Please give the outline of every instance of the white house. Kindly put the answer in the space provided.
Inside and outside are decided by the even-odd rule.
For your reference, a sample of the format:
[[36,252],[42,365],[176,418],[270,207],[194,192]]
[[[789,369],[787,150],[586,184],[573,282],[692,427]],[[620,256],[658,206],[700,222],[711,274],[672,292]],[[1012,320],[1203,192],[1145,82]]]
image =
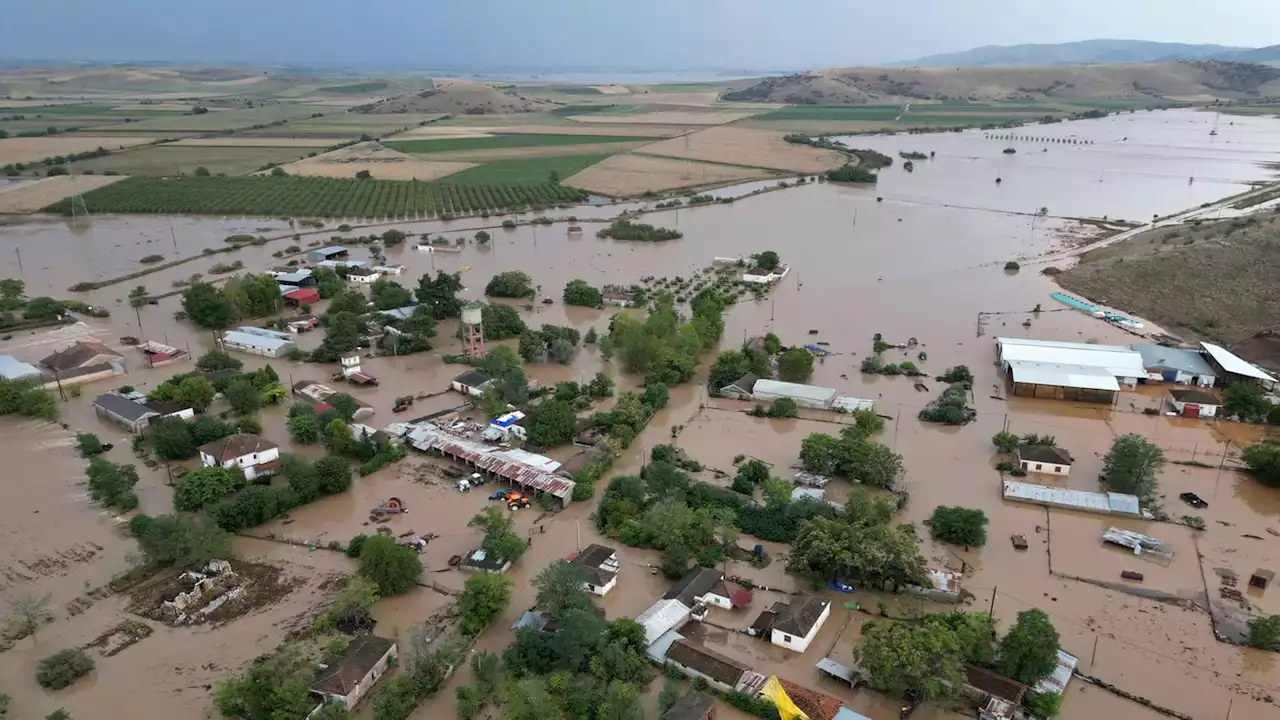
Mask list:
[[592,544],[578,553],[571,562],[579,568],[584,578],[584,588],[589,592],[596,595],[604,596],[616,586],[620,567],[615,549],[597,544]]
[[1202,418],[1211,418],[1216,417],[1224,401],[1212,393],[1201,390],[1191,389],[1174,389],[1169,392],[1176,412],[1187,417]]
[[1017,452],[1017,458],[1021,469],[1029,473],[1039,473],[1065,476],[1069,474],[1070,468],[1074,461],[1070,453],[1061,448],[1045,445],[1022,445]]
[[775,616],[771,629],[771,643],[801,653],[805,652],[829,616],[830,612],[830,602],[818,596],[806,596],[794,600],[791,604],[776,603],[773,609]]
[[352,638],[343,653],[339,656],[328,659],[322,664],[320,672],[310,687],[311,694],[324,702],[340,702],[349,710],[353,709],[368,693],[387,670],[391,660],[397,653],[397,646],[394,641],[369,634],[360,634]]
[[789,266],[781,265],[771,271],[760,268],[751,268],[744,271],[740,281],[767,285],[781,280],[789,273]]
[[499,435],[503,438],[513,435],[518,438],[523,439],[527,437],[527,431],[522,423],[526,413],[516,410],[497,417],[490,421],[489,428],[495,435]]
[[237,468],[242,470],[247,480],[273,474],[280,466],[280,453],[277,445],[256,435],[244,433],[238,433],[204,445],[198,449],[203,466],[209,467]]
[[486,388],[492,386],[492,378],[485,374],[472,369],[457,376],[451,382],[451,388],[456,392],[473,397],[483,397]]
[[349,281],[355,283],[370,284],[382,277],[382,272],[372,268],[357,267],[352,269],[348,270],[346,278]]

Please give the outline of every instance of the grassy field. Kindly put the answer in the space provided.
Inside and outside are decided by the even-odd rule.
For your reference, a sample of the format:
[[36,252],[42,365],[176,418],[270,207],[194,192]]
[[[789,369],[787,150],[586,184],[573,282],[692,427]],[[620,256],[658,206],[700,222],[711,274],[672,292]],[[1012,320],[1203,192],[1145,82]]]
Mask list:
[[556,172],[561,179],[567,178],[594,164],[608,158],[608,154],[589,154],[524,159],[498,160],[448,177],[448,183],[454,185],[526,184],[547,183],[552,172]]
[[591,114],[606,115],[625,115],[641,113],[646,109],[640,105],[632,104],[571,104],[552,109],[549,114],[558,117],[569,117],[577,115],[587,115]]
[[317,91],[321,92],[339,94],[362,94],[376,92],[386,89],[390,84],[385,81],[368,81],[363,82],[323,87],[318,88]]
[[167,176],[193,173],[197,167],[205,167],[213,174],[239,175],[251,172],[271,163],[286,163],[305,156],[318,149],[303,147],[271,147],[197,146],[158,145],[139,148],[74,163],[70,166],[75,173],[112,171],[125,175],[144,175]]
[[101,131],[155,132],[174,131],[197,131],[212,132],[242,129],[284,120],[307,118],[316,113],[334,112],[333,108],[300,104],[282,103],[251,108],[213,112],[199,115],[177,115],[150,119],[126,124],[105,126],[97,129]]
[[534,147],[564,146],[619,142],[647,142],[652,138],[624,136],[589,135],[527,134],[505,134],[474,138],[447,138],[394,141],[384,142],[386,146],[403,152],[414,153],[425,153]]
[[[581,190],[550,183],[511,185],[504,184],[460,186],[456,183],[342,179],[263,175],[244,177],[186,177],[175,179],[135,177],[83,194],[84,206],[93,213],[199,214],[313,217],[410,217],[511,209],[581,201],[585,195]],[[71,213],[70,202],[65,200],[46,208],[48,212]]]

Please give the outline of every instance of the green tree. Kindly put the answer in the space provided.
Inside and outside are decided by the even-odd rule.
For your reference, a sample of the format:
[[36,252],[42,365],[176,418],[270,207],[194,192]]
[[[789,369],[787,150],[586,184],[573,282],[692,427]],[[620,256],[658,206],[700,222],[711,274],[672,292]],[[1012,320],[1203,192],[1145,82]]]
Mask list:
[[57,419],[59,410],[57,403],[50,392],[44,389],[31,380],[0,380],[0,415],[17,414],[49,420]]
[[495,275],[486,286],[485,295],[493,297],[514,298],[534,297],[535,291],[531,277],[523,271],[507,271]]
[[892,527],[883,523],[853,523],[822,517],[814,517],[801,523],[789,557],[789,567],[824,582],[835,580],[845,581],[852,580],[877,588],[887,586],[898,587],[925,582],[925,562],[919,551],[919,542],[910,525]]
[[613,394],[614,384],[613,380],[607,375],[602,372],[597,372],[585,390],[590,398],[603,398],[608,397]]
[[89,461],[86,471],[90,498],[108,507],[129,510],[136,508],[138,504],[138,499],[133,489],[138,481],[136,469],[131,465],[117,465],[100,458],[93,458]]
[[36,678],[41,687],[52,690],[59,690],[70,686],[94,669],[94,661],[80,648],[62,650],[44,658],[37,663]]
[[1001,453],[1010,454],[1017,451],[1021,443],[1020,439],[1016,434],[1005,431],[1001,431],[992,436],[992,443]]
[[350,720],[350,714],[344,702],[335,701],[325,702],[316,714],[308,717],[308,720]]
[[295,443],[304,444],[310,444],[315,442],[319,439],[321,432],[320,422],[312,407],[298,402],[291,407],[286,425],[291,438]]
[[312,362],[335,362],[343,355],[359,348],[362,340],[363,323],[355,313],[342,311],[328,313],[325,329],[325,336],[320,345],[311,353],[310,358]]
[[521,334],[518,344],[518,353],[525,362],[535,362],[541,359],[547,348],[547,344],[545,338],[539,333],[535,331],[527,331]]
[[86,458],[94,457],[103,453],[104,451],[103,445],[97,436],[91,433],[77,433],[76,437],[77,447],[81,457]]
[[249,718],[268,720],[288,718],[305,718],[315,705],[309,694],[309,687],[312,676],[312,664],[295,650],[284,650],[259,661],[251,663],[245,671],[218,684],[214,691],[219,710],[224,717]]
[[917,693],[920,699],[934,701],[945,699],[957,694],[964,682],[958,647],[954,633],[944,626],[929,624],[913,626],[891,620],[878,620],[864,624],[862,629],[864,642],[857,654],[859,663],[867,673],[869,686],[897,697],[903,697],[909,692]]
[[775,418],[795,418],[798,414],[798,406],[795,400],[787,397],[780,397],[773,401],[767,412],[768,417]]
[[501,340],[519,336],[528,329],[516,308],[504,305],[485,305],[482,309],[482,317],[484,336],[485,340]]
[[719,353],[709,372],[708,382],[709,386],[713,391],[717,391],[742,377],[751,370],[751,360],[741,350],[726,350]]
[[603,303],[601,291],[597,288],[590,285],[584,280],[575,279],[566,284],[563,294],[563,300],[565,304],[570,305],[589,307],[600,307]]
[[404,232],[396,229],[388,229],[382,233],[381,240],[385,246],[390,247],[402,244],[405,240],[407,236]]
[[930,525],[934,537],[944,542],[957,545],[963,545],[966,549],[985,545],[987,538],[987,518],[983,510],[957,507],[938,506],[932,514]]
[[218,467],[203,467],[195,469],[179,480],[173,495],[173,503],[176,510],[186,512],[194,512],[212,503],[220,500],[244,485],[244,475],[237,469],[226,469]]
[[1252,382],[1235,382],[1227,387],[1224,394],[1225,402],[1225,407],[1229,414],[1235,414],[1249,422],[1261,422],[1265,420],[1271,410],[1272,406],[1261,386]]
[[1019,613],[1015,624],[1000,642],[999,665],[1003,674],[1027,685],[1032,685],[1050,674],[1056,666],[1059,643],[1059,635],[1046,613],[1036,608]]
[[13,640],[35,635],[41,625],[54,620],[54,614],[48,609],[53,595],[43,595],[21,594],[9,597],[7,610],[3,622],[0,626],[0,637]]
[[778,510],[790,503],[795,484],[782,478],[768,478],[761,484],[763,500],[768,510]]
[[867,408],[854,411],[855,427],[869,434],[880,431],[884,427],[885,423],[884,418],[877,414],[874,409]]
[[415,297],[419,303],[433,310],[436,319],[443,319],[460,315],[462,304],[456,297],[463,287],[459,273],[448,274],[440,269],[433,280],[428,273],[422,276],[415,291]]
[[377,585],[380,595],[385,597],[404,593],[413,588],[422,575],[423,567],[417,553],[410,548],[398,545],[393,538],[383,535],[375,535],[368,538],[362,546],[359,563],[359,571],[362,576],[372,581]]
[[503,681],[503,668],[500,658],[492,652],[482,650],[473,653],[470,662],[473,678],[482,694],[486,697],[491,696]]
[[193,175],[200,177],[207,177],[211,175],[211,174],[207,167],[203,166],[197,166],[193,172]]
[[530,408],[525,421],[529,444],[541,447],[552,447],[570,442],[576,437],[576,417],[572,408],[568,403],[552,398]]
[[323,430],[323,443],[327,451],[334,455],[345,455],[353,449],[355,443],[352,430],[349,425],[340,419],[335,418],[326,425]]
[[212,402],[217,390],[210,381],[197,376],[188,376],[179,382],[174,393],[173,401],[178,404],[192,409],[198,412],[203,412]]
[[1062,695],[1054,692],[1048,692],[1040,693],[1032,691],[1023,698],[1023,706],[1038,718],[1053,718],[1061,711]]
[[212,372],[223,370],[233,370],[240,371],[243,367],[243,362],[220,349],[214,349],[207,352],[198,359],[196,363],[196,368],[203,371]]
[[387,681],[374,695],[372,705],[373,716],[374,720],[405,720],[412,713],[418,702],[417,694],[410,679],[404,676],[400,676]]
[[1270,487],[1280,487],[1280,444],[1272,441],[1263,441],[1246,447],[1242,454],[1242,459],[1249,469],[1261,483]]
[[1247,642],[1250,646],[1272,651],[1280,651],[1280,615],[1272,615],[1263,617],[1257,617],[1250,619],[1248,624],[1249,632]]
[[227,400],[234,410],[243,415],[251,415],[261,407],[261,398],[259,392],[248,378],[242,376],[231,381],[227,386],[224,392]]
[[563,561],[557,561],[540,571],[532,583],[537,591],[535,606],[549,617],[556,618],[564,617],[571,609],[590,609],[591,601],[584,587],[585,575],[579,566]]
[[319,267],[312,270],[313,277],[316,277],[316,287],[322,299],[330,299],[340,293],[345,289],[345,285],[341,277],[332,269],[325,267]]
[[458,608],[461,615],[460,621],[462,632],[469,636],[476,636],[487,627],[488,623],[500,614],[506,607],[511,597],[513,585],[511,581],[499,574],[493,573],[476,573],[469,577],[458,599]]
[[23,318],[29,320],[44,320],[56,318],[63,312],[63,305],[53,298],[41,296],[31,299],[26,304],[23,311]]
[[955,635],[959,658],[964,662],[984,667],[992,667],[996,659],[996,648],[994,640],[996,636],[996,621],[986,613],[976,612],[948,612],[928,614],[924,620],[925,624],[936,624],[947,628]]
[[185,568],[205,566],[210,560],[230,558],[230,546],[231,536],[204,514],[172,514],[159,516],[137,515],[130,519],[129,528],[148,562]]
[[456,702],[458,715],[463,720],[470,720],[478,715],[483,708],[485,699],[476,689],[468,685],[457,685],[455,689]]
[[214,330],[222,330],[228,327],[238,319],[238,311],[234,304],[226,298],[216,286],[205,282],[196,282],[184,289],[182,305],[183,310],[191,320],[201,327]]
[[1162,450],[1139,435],[1127,434],[1116,438],[1113,442],[1111,449],[1105,457],[1103,475],[1106,486],[1113,491],[1135,495],[1147,501],[1155,496],[1157,485],[1157,475],[1165,464],[1165,460]]
[[478,530],[483,534],[482,547],[488,553],[514,562],[525,551],[526,543],[512,529],[512,519],[498,507],[491,505],[485,508],[468,522],[468,527]]
[[769,271],[776,269],[780,264],[780,258],[778,253],[774,251],[764,251],[754,256],[754,259],[756,267]]
[[813,354],[803,348],[791,348],[779,356],[778,363],[778,375],[784,381],[800,383],[806,382],[812,375],[813,369]]
[[548,356],[559,364],[568,365],[572,363],[576,353],[575,346],[567,340],[563,338],[557,338],[548,345]]
[[316,460],[313,467],[317,476],[319,489],[322,494],[329,495],[345,491],[350,488],[352,480],[351,464],[344,458],[339,456],[332,455]]
[[398,283],[384,278],[380,278],[372,283],[370,290],[371,297],[376,308],[380,310],[389,310],[406,306],[413,303],[413,296],[411,292]]
[[25,293],[25,282],[19,279],[10,278],[0,279],[0,298],[8,300],[14,300],[22,298]]

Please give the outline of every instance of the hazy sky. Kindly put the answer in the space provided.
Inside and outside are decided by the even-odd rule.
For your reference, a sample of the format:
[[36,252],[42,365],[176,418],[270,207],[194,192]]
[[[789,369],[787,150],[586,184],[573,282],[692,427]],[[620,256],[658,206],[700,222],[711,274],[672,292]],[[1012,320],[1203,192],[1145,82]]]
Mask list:
[[574,67],[728,69],[793,69],[888,62],[989,44],[1062,42],[1093,38],[1121,38],[1253,46],[1280,44],[1279,0],[739,0],[180,0],[0,0],[0,57],[128,61],[361,64],[415,68]]

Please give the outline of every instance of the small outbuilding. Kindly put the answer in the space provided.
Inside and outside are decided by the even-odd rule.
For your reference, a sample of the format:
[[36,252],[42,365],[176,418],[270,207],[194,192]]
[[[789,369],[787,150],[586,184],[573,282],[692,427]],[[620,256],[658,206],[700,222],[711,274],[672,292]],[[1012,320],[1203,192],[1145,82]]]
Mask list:
[[361,634],[352,638],[342,653],[326,659],[310,688],[311,694],[324,702],[340,702],[349,710],[354,709],[386,672],[392,659],[397,655],[397,646],[394,641],[369,634]]
[[283,296],[285,303],[296,306],[308,305],[312,305],[319,302],[321,298],[318,290],[310,287],[302,288],[301,287],[284,293]]
[[661,716],[661,720],[715,720],[715,702],[713,697],[697,691],[691,691],[682,697],[665,713]]
[[1280,382],[1257,366],[1239,357],[1223,347],[1207,342],[1202,342],[1201,346],[1204,357],[1227,382],[1251,382],[1259,384],[1265,390],[1271,391],[1275,390]]
[[451,382],[451,389],[459,393],[473,397],[483,397],[485,390],[493,384],[492,378],[484,373],[474,370],[470,370],[455,377]]
[[1275,575],[1274,571],[1267,569],[1259,568],[1254,571],[1249,580],[1249,586],[1261,590],[1265,590],[1274,579]]
[[99,418],[115,423],[123,427],[131,433],[141,433],[149,424],[150,419],[160,417],[159,413],[143,404],[117,393],[107,393],[96,398],[93,403],[94,409]]
[[485,572],[501,574],[511,567],[511,560],[496,556],[483,549],[479,548],[472,551],[463,558],[458,566],[460,570],[471,572]]
[[370,284],[382,277],[382,273],[372,268],[356,267],[348,271],[346,279],[351,282],[363,284]]
[[1071,465],[1075,462],[1069,452],[1064,449],[1054,446],[1038,445],[1023,445],[1018,448],[1017,457],[1020,468],[1028,473],[1039,473],[1065,476],[1069,474]]
[[1168,391],[1174,408],[1179,415],[1191,418],[1212,418],[1218,415],[1223,402],[1219,397],[1209,391],[1194,389],[1176,389]]

